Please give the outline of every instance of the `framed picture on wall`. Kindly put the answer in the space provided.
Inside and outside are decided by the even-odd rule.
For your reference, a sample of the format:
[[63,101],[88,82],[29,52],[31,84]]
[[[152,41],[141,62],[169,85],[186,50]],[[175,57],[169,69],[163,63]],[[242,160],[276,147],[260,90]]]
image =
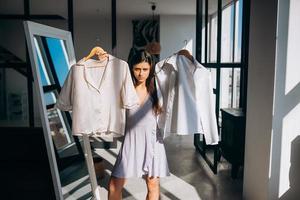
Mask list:
[[128,59],[128,63],[130,63],[131,59],[136,52],[142,50],[147,50],[153,57],[155,64],[159,59],[160,48],[159,39],[159,20],[134,20],[132,21],[133,29],[133,42],[132,47],[130,51]]

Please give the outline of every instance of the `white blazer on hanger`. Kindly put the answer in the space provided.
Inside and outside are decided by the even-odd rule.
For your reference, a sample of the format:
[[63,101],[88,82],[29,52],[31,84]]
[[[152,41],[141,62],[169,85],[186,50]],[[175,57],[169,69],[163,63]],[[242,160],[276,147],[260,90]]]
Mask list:
[[164,138],[173,134],[184,135],[199,133],[204,133],[207,144],[217,144],[219,140],[213,97],[213,91],[210,72],[203,66],[195,60],[192,63],[189,59],[182,55],[175,54],[170,57],[157,63],[155,67],[156,77],[156,83],[159,102],[163,109],[163,113],[158,116],[158,126]]

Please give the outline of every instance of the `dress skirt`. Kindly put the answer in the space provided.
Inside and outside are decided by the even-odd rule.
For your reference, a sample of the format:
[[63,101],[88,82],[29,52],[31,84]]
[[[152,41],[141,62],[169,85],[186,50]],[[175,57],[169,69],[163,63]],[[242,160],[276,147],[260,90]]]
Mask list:
[[161,177],[170,176],[166,155],[164,144],[162,138],[157,130],[156,116],[153,112],[152,105],[152,101],[151,97],[148,97],[144,104],[133,109],[127,110],[126,115],[126,126],[124,139],[116,161],[112,171],[112,176],[120,178],[140,177],[144,176],[153,177]]

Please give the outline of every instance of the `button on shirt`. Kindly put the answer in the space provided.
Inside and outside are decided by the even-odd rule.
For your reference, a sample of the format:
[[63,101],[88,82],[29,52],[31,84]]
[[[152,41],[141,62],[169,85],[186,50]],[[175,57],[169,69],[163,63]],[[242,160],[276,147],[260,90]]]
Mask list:
[[86,61],[80,61],[71,68],[65,81],[56,104],[56,107],[65,111],[72,111],[72,131],[74,135],[91,134],[95,134],[104,137],[116,137],[124,135],[125,123],[125,110],[133,108],[139,104],[139,100],[134,87],[128,65],[126,62],[110,55],[109,56],[108,61],[101,62],[96,60],[90,59]]

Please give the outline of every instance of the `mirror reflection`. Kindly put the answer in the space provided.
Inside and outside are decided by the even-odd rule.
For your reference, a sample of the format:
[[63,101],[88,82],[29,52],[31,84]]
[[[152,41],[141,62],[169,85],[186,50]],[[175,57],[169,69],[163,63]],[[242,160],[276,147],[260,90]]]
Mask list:
[[[56,153],[58,160],[78,154],[79,143],[77,144],[75,143],[74,138],[71,133],[71,118],[70,113],[61,111],[54,107],[58,97],[59,93],[67,75],[70,67],[68,53],[67,53],[65,41],[61,39],[41,36],[34,35],[34,45],[37,57],[38,62],[39,74],[43,88],[43,96],[47,112],[47,118],[49,122],[51,134],[53,141]],[[68,149],[68,153],[64,153],[67,151]]]

